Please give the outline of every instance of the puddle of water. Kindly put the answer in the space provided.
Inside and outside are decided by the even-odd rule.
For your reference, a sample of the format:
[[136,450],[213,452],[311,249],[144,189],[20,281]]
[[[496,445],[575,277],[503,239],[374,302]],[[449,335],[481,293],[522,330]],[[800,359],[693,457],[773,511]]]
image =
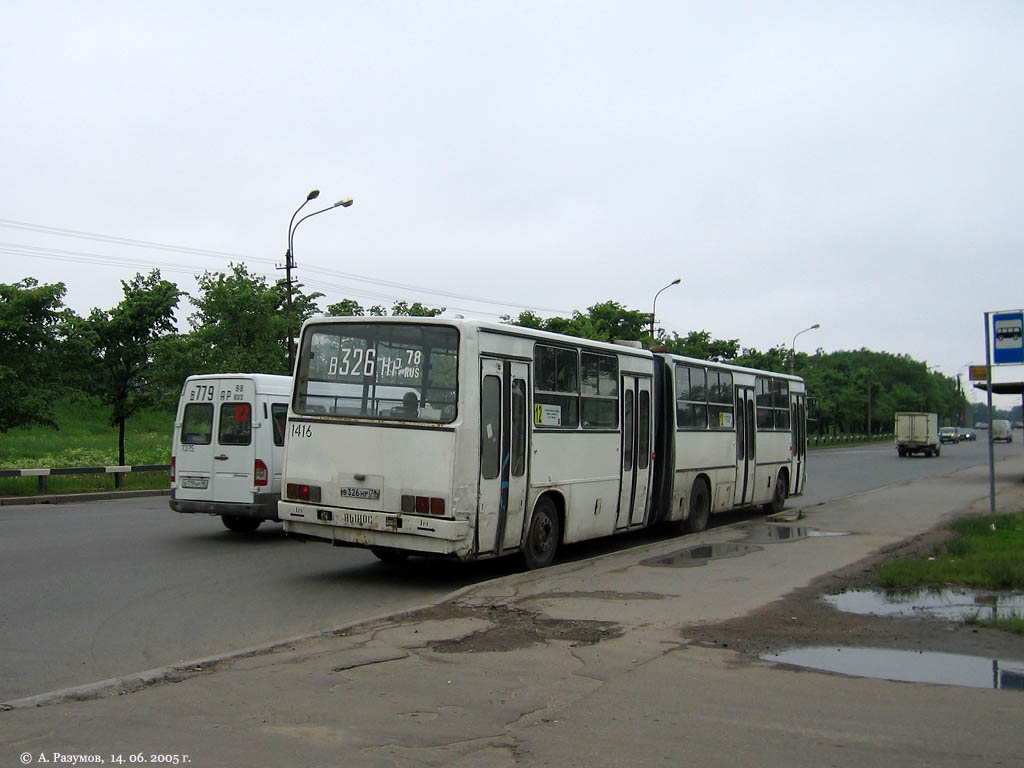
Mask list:
[[1024,661],[989,659],[973,656],[945,653],[845,647],[810,647],[774,653],[762,654],[763,660],[855,676],[909,682],[946,684],[970,687],[1006,689],[1024,691]]
[[747,544],[727,542],[721,543],[699,545],[674,552],[667,555],[651,558],[641,561],[641,565],[656,567],[689,567],[705,565],[709,560],[714,559],[742,556],[750,552],[760,550],[760,547]]
[[822,531],[812,528],[801,526],[792,526],[776,524],[756,523],[745,527],[750,540],[762,542],[783,542],[807,538],[845,536],[850,534],[847,532],[836,532]]
[[[730,557],[738,557],[763,548],[754,544],[727,542],[723,543],[697,545],[662,556],[641,561],[641,565],[656,567],[689,567],[706,565],[709,560]],[[748,541],[762,543],[773,543],[813,537],[844,536],[849,534],[845,532],[825,532],[811,528],[773,524],[755,523],[750,525],[742,526],[748,537]]]
[[975,617],[985,620],[995,618],[1024,617],[1024,594],[988,594],[967,590],[948,589],[936,591],[924,590],[920,591],[892,592],[873,590],[855,590],[827,596],[824,599],[839,610],[851,613],[882,616],[931,617],[952,620],[962,620]]

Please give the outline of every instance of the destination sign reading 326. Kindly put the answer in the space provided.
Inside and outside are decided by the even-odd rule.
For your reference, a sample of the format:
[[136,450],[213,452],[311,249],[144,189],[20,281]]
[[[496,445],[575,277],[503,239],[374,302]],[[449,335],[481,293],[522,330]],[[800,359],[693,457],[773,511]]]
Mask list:
[[359,378],[376,376],[379,383],[386,383],[416,382],[421,376],[422,350],[400,350],[394,355],[377,355],[376,349],[353,348],[341,347],[339,356],[331,356],[329,364],[328,375],[340,378],[346,377]]

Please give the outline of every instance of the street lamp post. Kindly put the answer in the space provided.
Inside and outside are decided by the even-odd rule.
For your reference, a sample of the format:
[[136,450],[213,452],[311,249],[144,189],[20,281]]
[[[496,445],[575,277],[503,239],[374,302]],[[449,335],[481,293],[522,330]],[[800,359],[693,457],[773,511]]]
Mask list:
[[650,337],[651,335],[651,342],[652,346],[654,342],[656,311],[656,305],[657,299],[661,292],[662,292],[668,288],[681,283],[681,278],[677,278],[656,292],[653,302],[651,320]]
[[811,326],[800,331],[795,334],[791,346],[790,373],[794,375],[795,367],[795,343],[798,336],[808,331],[820,328],[820,324],[816,323]]
[[306,199],[293,214],[289,224],[285,265],[287,290],[286,297],[286,305],[288,328],[288,364],[290,373],[294,366],[294,331],[292,321],[292,286],[293,282],[291,272],[296,266],[294,258],[294,232],[302,222],[311,217],[338,207],[348,207],[353,204],[353,200],[349,198],[340,200],[331,205],[301,217],[296,223],[295,218],[305,205],[319,196],[319,190],[314,189],[309,194]]

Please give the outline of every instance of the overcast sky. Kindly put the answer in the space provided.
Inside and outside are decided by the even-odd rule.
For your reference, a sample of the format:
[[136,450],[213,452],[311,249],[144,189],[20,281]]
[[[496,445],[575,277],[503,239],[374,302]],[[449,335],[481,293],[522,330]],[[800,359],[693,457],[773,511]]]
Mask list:
[[6,0],[0,23],[3,177],[0,193],[0,281],[65,282],[66,304],[81,314],[121,300],[120,281],[154,266],[188,292],[202,270],[226,270],[231,259],[275,280],[285,251],[289,218],[311,188],[322,192],[303,214],[350,196],[356,203],[304,221],[295,234],[296,276],[327,305],[349,296],[366,305],[405,299],[491,319],[530,307],[542,315],[565,314],[610,299],[647,312],[658,289],[681,276],[657,301],[658,325],[682,335],[698,329],[760,349],[791,344],[796,332],[820,322],[796,341],[799,351],[867,348],[914,356],[953,377],[984,359],[984,312],[1024,306],[1020,253],[1024,244],[1024,3],[1012,2],[603,2],[438,2],[124,2]]

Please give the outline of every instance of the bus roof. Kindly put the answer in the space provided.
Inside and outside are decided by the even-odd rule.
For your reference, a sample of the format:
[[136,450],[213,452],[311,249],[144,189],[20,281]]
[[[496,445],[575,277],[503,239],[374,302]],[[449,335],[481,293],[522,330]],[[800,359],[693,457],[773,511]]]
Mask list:
[[554,343],[569,344],[602,349],[612,353],[647,358],[659,357],[665,360],[695,365],[711,366],[716,369],[775,377],[796,382],[804,382],[801,377],[785,373],[751,368],[722,362],[716,362],[669,353],[654,353],[649,350],[612,342],[606,342],[554,333],[547,331],[498,322],[463,318],[400,316],[385,317],[381,316],[322,316],[308,319],[304,324],[303,328],[309,325],[347,323],[416,324],[448,326],[466,330],[474,330],[548,341]]
[[344,316],[340,317],[323,316],[308,319],[304,324],[303,329],[309,325],[347,323],[415,324],[448,326],[467,331],[474,330],[525,338],[534,338],[555,343],[576,345],[603,349],[609,352],[647,358],[653,358],[653,353],[648,350],[618,343],[606,342],[509,324],[475,319],[404,316],[381,317],[375,316]]

